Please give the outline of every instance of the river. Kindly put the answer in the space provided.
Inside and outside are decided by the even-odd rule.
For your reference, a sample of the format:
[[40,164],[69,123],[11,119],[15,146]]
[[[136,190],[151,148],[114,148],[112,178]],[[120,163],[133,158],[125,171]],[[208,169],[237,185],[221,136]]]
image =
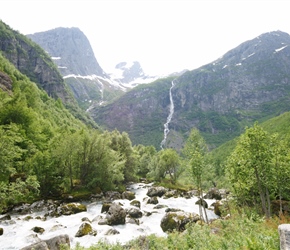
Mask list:
[[[27,220],[23,219],[28,215],[11,214],[11,221],[0,221],[0,225],[3,229],[4,233],[0,238],[1,245],[0,249],[6,250],[11,249],[20,249],[31,244],[35,243],[35,239],[36,233],[31,230],[34,227],[41,227],[45,230],[43,234],[38,234],[37,237],[43,240],[48,239],[61,234],[68,234],[70,238],[71,247],[75,247],[78,242],[81,246],[88,247],[94,244],[100,240],[103,240],[112,243],[118,242],[123,243],[142,235],[146,235],[155,234],[159,236],[166,237],[167,234],[163,232],[160,226],[161,220],[165,213],[166,208],[156,209],[154,204],[147,204],[144,198],[149,197],[146,195],[148,188],[151,184],[136,183],[130,186],[129,190],[134,192],[137,200],[141,201],[141,211],[153,213],[149,216],[144,216],[139,219],[140,225],[126,223],[125,225],[121,225],[113,226],[120,234],[107,236],[105,234],[112,226],[104,225],[100,225],[96,222],[91,223],[92,227],[97,231],[97,236],[92,236],[74,237],[82,223],[82,219],[86,217],[91,221],[98,215],[105,215],[101,214],[102,202],[88,202],[84,204],[87,206],[87,211],[72,215],[67,216],[53,217],[48,217],[45,221],[35,218],[38,216],[43,218],[45,212],[40,212],[29,214],[33,219]],[[188,212],[192,212],[199,213],[198,205],[194,205],[198,198],[194,197],[188,199],[180,197],[178,198],[158,198],[159,204],[168,206],[170,208],[178,208]],[[119,202],[123,204],[124,208],[130,207],[130,200],[115,200],[115,202]],[[208,210],[208,215],[210,219],[218,217],[210,210]],[[215,201],[206,199],[209,206]]]

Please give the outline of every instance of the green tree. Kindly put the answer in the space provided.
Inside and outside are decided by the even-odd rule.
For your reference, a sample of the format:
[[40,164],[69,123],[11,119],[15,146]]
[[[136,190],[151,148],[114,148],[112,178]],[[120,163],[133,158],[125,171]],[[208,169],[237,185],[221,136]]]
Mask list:
[[168,174],[172,183],[175,183],[178,178],[182,172],[182,166],[180,165],[180,161],[178,153],[173,149],[169,148],[170,149],[165,149],[160,151],[159,166],[160,170],[161,168],[164,172],[163,176],[164,176]]
[[290,186],[286,184],[290,183],[290,172],[289,165],[290,159],[289,140],[279,139],[279,138],[278,134],[273,134],[271,140],[271,145],[270,149],[272,153],[273,158],[272,156],[271,164],[272,174],[274,178],[273,189],[275,190],[275,194],[277,194],[279,198],[280,210],[280,214],[282,214],[282,199],[284,198],[289,199],[289,190]]
[[[191,171],[194,180],[198,188],[200,197],[198,198],[202,201],[202,196],[203,190],[202,183],[205,172],[207,169],[207,159],[206,159],[208,151],[207,145],[197,129],[192,129],[189,136],[186,141],[185,145],[182,151],[183,154],[188,161]],[[200,216],[202,216],[203,218],[202,207],[202,202],[201,202],[200,203],[199,207],[200,211]],[[208,222],[207,215],[205,208],[204,207],[205,221]]]
[[106,132],[105,133],[111,140],[110,146],[112,149],[120,154],[125,163],[123,171],[124,171],[124,181],[127,182],[132,181],[136,181],[137,177],[136,178],[137,168],[137,154],[135,150],[133,149],[131,141],[127,133],[125,132],[120,133],[119,131],[115,130],[110,133]]
[[270,193],[273,186],[273,172],[271,167],[271,163],[273,156],[271,149],[271,136],[256,123],[253,127],[246,129],[245,133],[240,136],[236,148],[228,159],[226,167],[228,177],[233,187],[235,194],[240,201],[255,204],[257,199],[256,194],[259,194],[260,202],[262,210],[266,217],[270,217],[271,213]]
[[110,146],[111,141],[107,134],[102,134],[96,130],[91,130],[87,131],[83,131],[81,135],[81,139],[80,148],[78,154],[78,166],[79,170],[78,174],[82,184],[90,188],[94,188],[99,187],[106,190],[111,189],[118,187],[124,179],[124,173],[123,175],[125,161],[122,156],[120,152],[113,150]]
[[0,164],[1,168],[0,173],[0,181],[5,181],[3,182],[7,183],[10,175],[16,173],[17,171],[17,167],[23,165],[22,157],[25,152],[25,150],[18,146],[22,143],[23,139],[22,135],[19,133],[19,129],[15,124],[11,124],[11,125],[0,126]]
[[145,178],[147,174],[150,170],[149,166],[150,162],[151,161],[153,156],[157,153],[155,148],[154,146],[150,146],[138,145],[134,147],[134,149],[137,153],[137,175]]

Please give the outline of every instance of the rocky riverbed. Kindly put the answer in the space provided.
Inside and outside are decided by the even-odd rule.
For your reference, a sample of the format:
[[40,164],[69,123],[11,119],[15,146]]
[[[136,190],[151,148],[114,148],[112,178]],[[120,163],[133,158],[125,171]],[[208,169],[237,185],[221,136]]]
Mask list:
[[[72,248],[78,243],[82,246],[88,247],[94,244],[100,240],[113,243],[118,242],[124,243],[139,236],[153,234],[166,237],[167,233],[174,229],[182,231],[187,223],[199,221],[199,206],[195,204],[198,200],[195,190],[185,193],[181,193],[175,190],[169,190],[162,187],[153,187],[152,184],[137,183],[128,186],[128,191],[121,194],[117,192],[108,192],[100,196],[95,197],[90,201],[80,202],[62,203],[58,201],[42,201],[36,202],[30,205],[23,205],[4,215],[0,216],[0,238],[1,244],[0,249],[20,249],[35,244],[48,244],[48,239],[56,239],[62,242],[68,242]],[[207,212],[210,220],[219,217],[214,213],[212,205],[216,202],[215,196],[209,195],[204,199],[208,207]]]

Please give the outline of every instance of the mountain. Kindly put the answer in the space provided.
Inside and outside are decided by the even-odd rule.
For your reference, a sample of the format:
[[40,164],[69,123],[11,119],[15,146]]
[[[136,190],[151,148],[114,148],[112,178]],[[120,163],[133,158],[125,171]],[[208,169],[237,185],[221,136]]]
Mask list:
[[77,28],[57,28],[52,30],[26,35],[48,52],[51,57],[57,65],[59,70],[63,76],[68,76],[73,74],[78,75],[86,76],[91,75],[96,75],[106,77],[105,73],[100,66],[95,58],[93,51],[89,42],[87,38],[81,30]]
[[[290,35],[280,31],[276,31],[263,34],[238,46],[216,60],[195,70],[185,72],[182,76],[162,79],[148,85],[140,86],[127,93],[115,102],[105,107],[95,108],[89,111],[94,119],[102,126],[109,129],[116,129],[128,132],[134,144],[142,143],[146,145],[154,144],[158,149],[163,138],[164,130],[164,125],[169,114],[171,104],[170,97],[170,91],[172,96],[172,101],[174,106],[172,118],[169,124],[170,131],[165,144],[166,147],[180,148],[187,133],[195,126],[199,129],[209,145],[213,148],[227,141],[240,134],[246,125],[250,125],[256,120],[263,121],[290,110]],[[171,85],[174,78],[174,86]]]
[[[22,74],[26,75],[29,79],[37,84],[39,88],[45,90],[50,97],[62,100],[63,104],[74,114],[74,116],[95,127],[95,123],[88,115],[81,111],[74,97],[62,77],[54,62],[40,46],[24,35],[12,29],[6,24],[0,20],[0,50],[3,56],[11,62]],[[4,73],[1,73],[3,79],[7,79]]]
[[78,28],[57,28],[50,30],[27,35],[31,39],[45,49],[49,55],[57,65],[59,70],[65,81],[70,88],[79,104],[82,108],[87,109],[93,102],[100,103],[106,102],[123,93],[122,89],[116,84],[112,83],[97,61],[89,41],[82,31]]
[[132,62],[122,62],[118,63],[115,67],[115,70],[111,73],[109,74],[112,80],[118,82],[127,89],[129,89],[137,86],[144,83],[150,83],[154,81],[160,77],[156,76],[150,76],[145,74],[139,62],[138,61],[134,61]]
[[114,100],[133,87],[141,83],[148,82],[155,80],[157,78],[152,78],[145,75],[138,61],[130,65],[125,62],[119,63],[116,67],[116,71],[111,74],[106,74],[97,61],[89,41],[83,32],[78,28],[58,28],[50,30],[27,35],[31,39],[47,51],[47,52],[57,65],[59,70],[65,81],[68,84],[80,106],[85,110],[94,106],[103,105]]
[[8,26],[4,22],[0,21],[0,49],[3,55],[22,73],[28,76],[30,80],[38,84],[38,86],[45,90],[50,96],[56,99],[59,98],[65,103],[73,103],[74,100],[70,92],[67,91],[66,86],[59,72],[51,59],[39,46],[23,35],[16,31],[15,31]]

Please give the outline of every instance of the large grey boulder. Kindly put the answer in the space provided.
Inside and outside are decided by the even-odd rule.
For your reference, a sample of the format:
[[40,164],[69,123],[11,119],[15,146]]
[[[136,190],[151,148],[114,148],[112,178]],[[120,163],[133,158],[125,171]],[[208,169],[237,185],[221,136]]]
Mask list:
[[150,197],[159,196],[157,197],[161,197],[169,190],[163,187],[150,187],[147,192],[147,195]]
[[278,229],[280,237],[280,250],[290,250],[290,224],[282,224],[278,226]]
[[58,208],[58,214],[61,215],[69,215],[78,213],[87,211],[87,209],[85,205],[78,203],[68,203],[63,205]]
[[131,200],[135,199],[135,193],[130,191],[124,191],[122,194],[122,199],[127,199],[131,201]]
[[136,207],[132,207],[127,209],[127,214],[132,218],[141,218],[143,214],[141,210]]
[[126,213],[125,209],[124,209],[119,205],[115,203],[113,203],[110,207],[107,213],[106,218],[108,222],[108,225],[112,225],[125,224]]
[[184,231],[185,229],[186,224],[190,223],[191,222],[198,222],[196,221],[200,220],[200,216],[198,214],[180,211],[178,212],[169,212],[165,214],[161,221],[161,223],[160,225],[163,231],[166,232],[172,232],[173,230],[180,231]]
[[65,234],[66,235],[60,235],[47,240],[44,240],[33,244],[23,248],[20,250],[56,250],[65,249],[63,248],[64,246],[68,247],[69,250],[70,248],[70,243],[69,236]]

